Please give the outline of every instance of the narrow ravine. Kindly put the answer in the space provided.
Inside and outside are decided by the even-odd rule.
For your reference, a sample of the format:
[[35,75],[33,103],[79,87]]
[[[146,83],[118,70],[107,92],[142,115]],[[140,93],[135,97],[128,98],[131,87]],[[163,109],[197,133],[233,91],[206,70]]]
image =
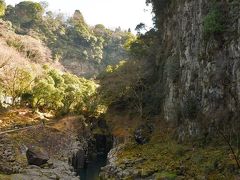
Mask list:
[[107,165],[107,158],[108,154],[112,148],[113,144],[113,139],[106,122],[103,118],[88,118],[87,122],[89,128],[82,132],[84,135],[88,134],[89,135],[85,137],[86,147],[75,152],[70,159],[70,164],[73,166],[74,170],[81,180],[98,180],[101,169],[103,167]]
[[99,180],[99,174],[101,170],[101,167],[104,167],[107,163],[107,155],[105,152],[104,154],[100,154],[96,156],[93,160],[91,160],[85,168],[79,169],[79,172],[78,170],[77,175],[79,175],[81,180]]

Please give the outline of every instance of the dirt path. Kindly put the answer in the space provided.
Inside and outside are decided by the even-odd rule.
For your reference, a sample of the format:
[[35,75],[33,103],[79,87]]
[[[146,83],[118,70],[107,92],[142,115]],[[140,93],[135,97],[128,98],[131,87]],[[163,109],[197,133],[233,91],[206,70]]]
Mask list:
[[6,134],[12,133],[25,130],[37,127],[46,126],[52,125],[56,122],[48,122],[50,123],[46,123],[44,126],[42,123],[40,124],[29,126],[28,126],[21,128],[17,128],[8,130],[1,132],[0,131],[0,136]]
[[13,133],[17,132],[34,128],[38,127],[47,126],[51,126],[55,128],[60,129],[66,128],[70,130],[75,129],[77,128],[75,127],[81,127],[81,121],[78,121],[79,117],[80,116],[66,116],[66,117],[56,120],[58,119],[53,119],[48,122],[44,123],[44,124],[41,122],[38,124],[33,125],[24,127],[17,127],[7,130],[1,131],[0,129],[0,136],[3,135],[11,133]]

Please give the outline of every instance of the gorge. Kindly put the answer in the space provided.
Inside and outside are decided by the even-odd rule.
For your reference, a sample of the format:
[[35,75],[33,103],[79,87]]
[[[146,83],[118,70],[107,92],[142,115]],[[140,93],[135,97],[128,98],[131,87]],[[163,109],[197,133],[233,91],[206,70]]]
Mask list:
[[[0,180],[10,179],[37,180],[61,179],[104,180],[112,179],[181,180],[185,179],[236,180],[240,178],[239,132],[240,128],[239,112],[240,98],[240,0],[147,0],[146,3],[152,8],[154,27],[150,29],[141,22],[136,28],[137,34],[117,28],[113,31],[100,24],[91,26],[86,23],[82,14],[79,10],[66,20],[61,15],[45,11],[41,3],[25,1],[13,6],[8,6],[0,0],[0,15],[3,8],[0,25],[0,95],[13,98],[12,104],[1,101],[0,116]],[[46,163],[39,165],[29,165],[29,158],[26,157],[27,151],[33,147],[49,157]]]

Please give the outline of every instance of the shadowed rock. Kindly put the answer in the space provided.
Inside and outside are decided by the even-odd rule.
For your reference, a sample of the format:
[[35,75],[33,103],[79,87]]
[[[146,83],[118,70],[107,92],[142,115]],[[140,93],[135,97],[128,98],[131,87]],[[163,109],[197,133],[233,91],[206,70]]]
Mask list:
[[33,165],[40,166],[44,164],[46,164],[49,159],[49,156],[47,152],[42,149],[38,147],[32,147],[28,149],[26,153],[27,158],[28,162],[29,165]]

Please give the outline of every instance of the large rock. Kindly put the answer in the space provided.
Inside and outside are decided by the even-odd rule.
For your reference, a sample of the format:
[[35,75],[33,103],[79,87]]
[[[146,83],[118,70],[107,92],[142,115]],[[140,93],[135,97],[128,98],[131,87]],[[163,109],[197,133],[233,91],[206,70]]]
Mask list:
[[77,177],[75,172],[72,172],[72,169],[70,165],[68,165],[68,163],[62,161],[54,160],[53,161],[53,167],[49,169],[50,168],[40,168],[36,166],[30,166],[22,172],[20,174],[16,174],[12,175],[11,179],[14,180],[59,180],[79,180],[79,177]]
[[28,162],[29,165],[33,165],[40,166],[46,164],[49,159],[49,157],[48,153],[41,148],[37,147],[32,147],[28,149],[26,153],[27,158]]

